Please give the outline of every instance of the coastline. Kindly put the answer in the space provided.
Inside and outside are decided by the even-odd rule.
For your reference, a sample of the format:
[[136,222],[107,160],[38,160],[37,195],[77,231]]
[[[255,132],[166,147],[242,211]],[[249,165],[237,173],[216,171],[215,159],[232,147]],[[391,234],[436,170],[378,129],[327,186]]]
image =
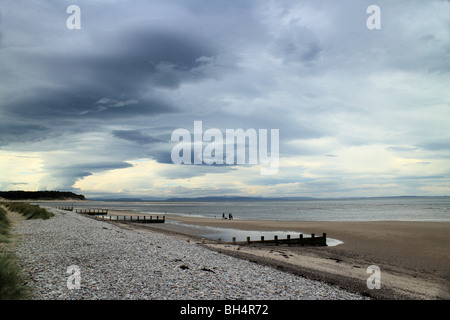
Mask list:
[[[246,220],[227,220],[166,214],[166,221],[179,222],[154,225],[122,224],[126,228],[160,231],[167,234],[187,236],[200,242],[201,236],[191,226],[199,226],[245,230],[272,231],[289,231],[296,230],[302,233],[313,233],[318,234],[327,233],[327,237],[343,241],[343,243],[336,246],[322,247],[304,247],[284,246],[270,247],[258,245],[233,245],[225,243],[220,244],[209,241],[202,246],[243,259],[267,265],[308,278],[339,286],[351,292],[355,292],[378,299],[450,299],[449,287],[450,237],[450,223],[444,222],[363,221],[349,222]],[[367,267],[377,265],[381,271],[381,289],[367,289],[368,276]]]
[[[334,286],[300,277],[266,266],[223,254],[205,247],[187,238],[142,229],[139,225],[98,220],[91,216],[58,209],[50,209],[55,215],[49,220],[26,220],[15,226],[13,232],[24,239],[13,251],[20,260],[26,283],[30,290],[33,300],[178,300],[182,303],[189,300],[221,300],[225,301],[234,300],[366,300],[366,297],[346,291]],[[170,312],[180,313],[179,309],[171,309]],[[76,271],[71,276],[69,270]]]

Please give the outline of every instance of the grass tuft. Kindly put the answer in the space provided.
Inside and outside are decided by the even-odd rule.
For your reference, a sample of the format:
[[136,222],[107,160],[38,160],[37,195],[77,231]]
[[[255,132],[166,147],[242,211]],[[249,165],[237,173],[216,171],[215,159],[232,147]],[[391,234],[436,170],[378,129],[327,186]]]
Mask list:
[[18,266],[16,257],[11,254],[2,254],[0,257],[0,300],[14,300],[25,299],[29,298],[29,291],[25,283],[21,274],[21,270]]
[[1,206],[0,208],[0,243],[7,243],[9,242],[8,238],[9,234],[10,222],[7,216],[7,212]]
[[45,220],[50,218],[54,216],[54,214],[50,212],[45,209],[38,206],[39,205],[34,205],[26,203],[18,202],[3,202],[2,204],[6,206],[10,211],[13,211],[22,214],[27,220],[30,219],[43,219]]
[[[9,243],[11,237],[10,230],[11,224],[8,218],[7,212],[4,208],[0,206],[0,289],[0,300],[11,300],[30,299],[30,292],[24,280],[21,269],[17,262],[17,258],[14,254],[7,252],[5,243]],[[27,203],[15,202],[2,202],[1,204],[9,210],[21,214],[27,219],[48,219],[55,215],[54,214],[36,205],[32,205]]]

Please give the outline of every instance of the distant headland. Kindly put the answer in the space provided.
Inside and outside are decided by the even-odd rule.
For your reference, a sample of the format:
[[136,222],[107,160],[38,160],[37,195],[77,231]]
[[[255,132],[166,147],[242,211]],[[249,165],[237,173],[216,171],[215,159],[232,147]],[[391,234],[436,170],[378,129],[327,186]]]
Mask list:
[[70,192],[54,191],[0,191],[0,198],[8,200],[86,200],[84,195],[78,195],[74,193]]

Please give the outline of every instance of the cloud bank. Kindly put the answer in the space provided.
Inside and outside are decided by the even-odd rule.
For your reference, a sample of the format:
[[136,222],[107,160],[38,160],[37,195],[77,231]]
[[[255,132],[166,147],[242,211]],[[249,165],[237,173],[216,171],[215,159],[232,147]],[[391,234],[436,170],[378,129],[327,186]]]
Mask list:
[[[150,197],[221,195],[306,196],[321,197],[409,195],[450,195],[450,122],[450,23],[450,5],[448,1],[377,1],[381,11],[381,30],[369,30],[366,26],[368,1],[220,1],[76,1],[81,10],[81,30],[69,30],[66,25],[68,1],[42,1],[19,0],[1,2],[0,10],[0,190],[46,190],[55,189],[81,192],[89,196],[115,194]],[[261,176],[259,165],[221,166],[173,164],[170,156],[173,145],[170,135],[178,127],[193,131],[194,120],[202,120],[205,128],[232,129],[280,129],[280,169],[275,176]]]

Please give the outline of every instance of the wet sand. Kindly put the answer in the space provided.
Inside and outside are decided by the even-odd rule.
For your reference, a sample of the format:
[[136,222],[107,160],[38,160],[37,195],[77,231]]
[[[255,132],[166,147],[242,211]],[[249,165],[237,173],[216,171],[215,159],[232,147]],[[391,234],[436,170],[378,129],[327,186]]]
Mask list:
[[[269,265],[303,276],[339,286],[353,292],[358,292],[377,299],[450,299],[449,285],[450,277],[450,223],[436,222],[409,222],[387,221],[365,222],[318,222],[251,220],[228,220],[172,215],[166,214],[166,224],[133,224],[132,228],[148,229],[191,237],[201,243],[197,228],[190,228],[189,225],[248,230],[271,231],[297,231],[301,233],[313,233],[320,235],[325,232],[327,237],[344,241],[341,245],[325,247],[313,247],[245,245],[220,244],[208,242],[201,245],[241,258]],[[381,269],[381,289],[368,289],[367,280],[371,274],[367,273],[367,268],[374,265]],[[174,221],[182,223],[169,223]]]

